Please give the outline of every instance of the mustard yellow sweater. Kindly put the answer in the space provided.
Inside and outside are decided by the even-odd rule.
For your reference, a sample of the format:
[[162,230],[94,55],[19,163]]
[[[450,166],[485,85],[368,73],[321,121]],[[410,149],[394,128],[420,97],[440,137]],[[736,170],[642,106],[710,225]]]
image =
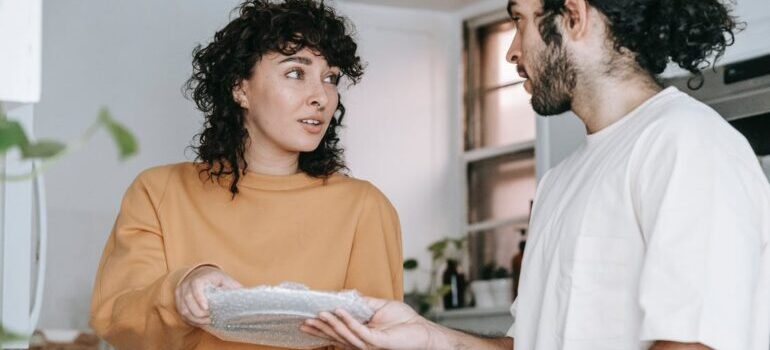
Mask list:
[[200,176],[198,166],[192,163],[182,163],[149,169],[140,174],[126,192],[116,221],[103,253],[95,283],[91,311],[91,325],[97,334],[119,349],[272,349],[267,347],[224,342],[200,329],[187,325],[176,312],[174,291],[179,282],[194,268],[203,264],[217,265],[245,286],[274,285],[286,281],[301,282],[312,289],[334,291],[353,288],[365,295],[399,300],[403,297],[402,274],[402,242],[397,214],[385,196],[370,183],[341,175],[335,175],[326,180],[312,178],[303,173],[287,176],[266,176],[248,172],[239,183],[239,194],[233,199],[225,184],[219,185]]

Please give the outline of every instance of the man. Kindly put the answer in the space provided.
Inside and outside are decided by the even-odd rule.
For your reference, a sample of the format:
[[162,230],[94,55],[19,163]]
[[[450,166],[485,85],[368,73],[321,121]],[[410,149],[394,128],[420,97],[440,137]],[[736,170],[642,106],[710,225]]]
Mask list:
[[480,338],[433,324],[399,303],[368,299],[376,314],[368,324],[363,326],[341,311],[308,321],[301,329],[354,349],[513,349],[523,350],[586,349],[705,349],[766,350],[770,348],[770,188],[747,141],[711,109],[673,88],[663,90],[656,79],[670,60],[696,74],[712,54],[720,55],[731,42],[736,23],[719,0],[509,0],[508,9],[517,31],[508,53],[511,62],[516,64],[538,114],[549,116],[572,110],[584,122],[588,133],[586,144],[545,175],[538,187],[517,300],[511,308],[515,321],[506,338]]

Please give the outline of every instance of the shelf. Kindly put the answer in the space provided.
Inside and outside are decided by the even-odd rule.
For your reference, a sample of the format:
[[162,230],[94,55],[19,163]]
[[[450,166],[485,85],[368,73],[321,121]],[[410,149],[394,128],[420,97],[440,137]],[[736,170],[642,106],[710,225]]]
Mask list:
[[504,336],[514,322],[513,318],[509,310],[510,306],[499,306],[501,307],[483,309],[479,308],[468,308],[456,310],[431,312],[428,317],[438,323],[450,328],[456,329],[480,335],[493,336],[495,337]]
[[477,317],[498,316],[503,315],[505,316],[510,315],[510,306],[503,306],[505,307],[485,308],[480,308],[472,307],[460,309],[439,311],[432,312],[431,317],[443,319],[451,319],[460,318]]
[[466,152],[462,155],[466,163],[470,163],[488,159],[507,154],[529,152],[533,152],[535,147],[535,140],[501,146],[482,148]]

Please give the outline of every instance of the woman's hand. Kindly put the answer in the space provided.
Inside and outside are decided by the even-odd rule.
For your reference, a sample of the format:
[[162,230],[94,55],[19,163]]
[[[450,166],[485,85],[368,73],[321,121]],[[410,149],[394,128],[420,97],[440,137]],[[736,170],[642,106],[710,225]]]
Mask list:
[[218,268],[210,265],[204,265],[195,269],[185,277],[175,290],[175,294],[177,311],[185,322],[193,326],[200,327],[211,323],[208,302],[204,294],[205,288],[210,285],[216,287],[228,289],[242,288],[242,285]]

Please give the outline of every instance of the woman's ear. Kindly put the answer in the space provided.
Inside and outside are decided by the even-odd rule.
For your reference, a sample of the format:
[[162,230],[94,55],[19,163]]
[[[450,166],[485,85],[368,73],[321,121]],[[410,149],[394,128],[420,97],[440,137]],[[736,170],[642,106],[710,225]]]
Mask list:
[[249,109],[249,103],[245,89],[245,81],[242,80],[233,88],[232,93],[233,99],[241,108],[245,109]]
[[565,0],[564,7],[564,32],[573,40],[579,39],[587,33],[588,29],[589,6],[586,0]]

